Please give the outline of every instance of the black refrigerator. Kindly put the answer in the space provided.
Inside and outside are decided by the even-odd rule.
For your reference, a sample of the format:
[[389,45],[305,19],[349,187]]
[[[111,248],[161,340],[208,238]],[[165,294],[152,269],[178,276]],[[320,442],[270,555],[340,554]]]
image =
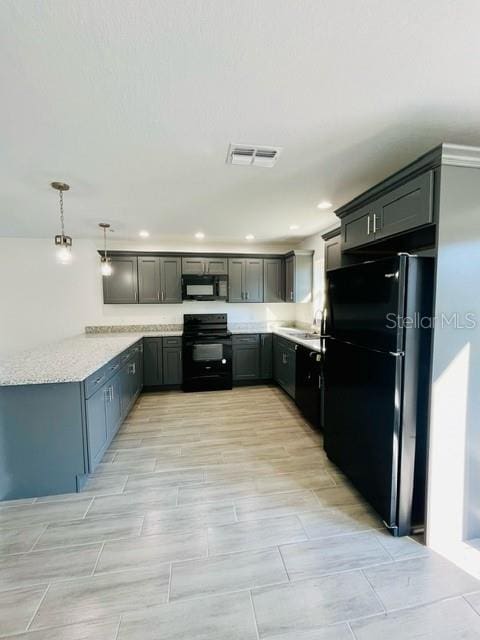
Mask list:
[[387,528],[395,535],[407,535],[422,528],[424,521],[426,481],[426,453],[429,392],[434,258],[400,255],[339,268],[328,272],[324,353],[324,444],[327,455],[346,475],[382,518]]

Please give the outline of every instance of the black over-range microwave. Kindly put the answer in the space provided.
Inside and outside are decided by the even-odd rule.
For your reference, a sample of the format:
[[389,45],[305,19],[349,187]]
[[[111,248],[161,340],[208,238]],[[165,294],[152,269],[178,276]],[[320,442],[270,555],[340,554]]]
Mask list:
[[182,278],[182,296],[183,300],[227,300],[228,294],[228,275],[184,275]]

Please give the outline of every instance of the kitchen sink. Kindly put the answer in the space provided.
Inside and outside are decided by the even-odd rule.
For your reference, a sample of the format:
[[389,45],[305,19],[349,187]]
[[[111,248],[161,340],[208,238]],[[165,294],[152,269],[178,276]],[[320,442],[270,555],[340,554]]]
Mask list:
[[320,340],[320,336],[319,334],[311,333],[303,333],[305,334],[301,334],[297,337],[307,340]]

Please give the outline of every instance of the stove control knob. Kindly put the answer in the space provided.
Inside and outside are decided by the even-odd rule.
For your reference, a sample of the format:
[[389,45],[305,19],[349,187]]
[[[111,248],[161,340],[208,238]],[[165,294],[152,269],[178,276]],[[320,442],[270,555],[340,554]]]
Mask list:
[[227,361],[224,357],[221,362],[223,363],[221,364],[226,364],[227,362]]

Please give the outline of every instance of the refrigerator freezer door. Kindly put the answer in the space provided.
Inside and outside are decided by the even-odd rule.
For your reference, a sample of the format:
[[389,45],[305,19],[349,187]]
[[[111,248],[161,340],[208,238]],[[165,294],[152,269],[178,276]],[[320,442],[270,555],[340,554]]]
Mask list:
[[393,257],[332,270],[328,274],[326,334],[338,339],[374,349],[390,352],[403,351],[403,332],[396,320],[404,315],[405,286],[408,263],[408,256],[395,256]]
[[397,523],[400,422],[400,406],[402,375],[402,358],[337,341],[328,338],[324,363],[326,384],[324,391],[325,412],[324,445],[328,456],[348,477],[378,513],[389,527],[396,528]]

